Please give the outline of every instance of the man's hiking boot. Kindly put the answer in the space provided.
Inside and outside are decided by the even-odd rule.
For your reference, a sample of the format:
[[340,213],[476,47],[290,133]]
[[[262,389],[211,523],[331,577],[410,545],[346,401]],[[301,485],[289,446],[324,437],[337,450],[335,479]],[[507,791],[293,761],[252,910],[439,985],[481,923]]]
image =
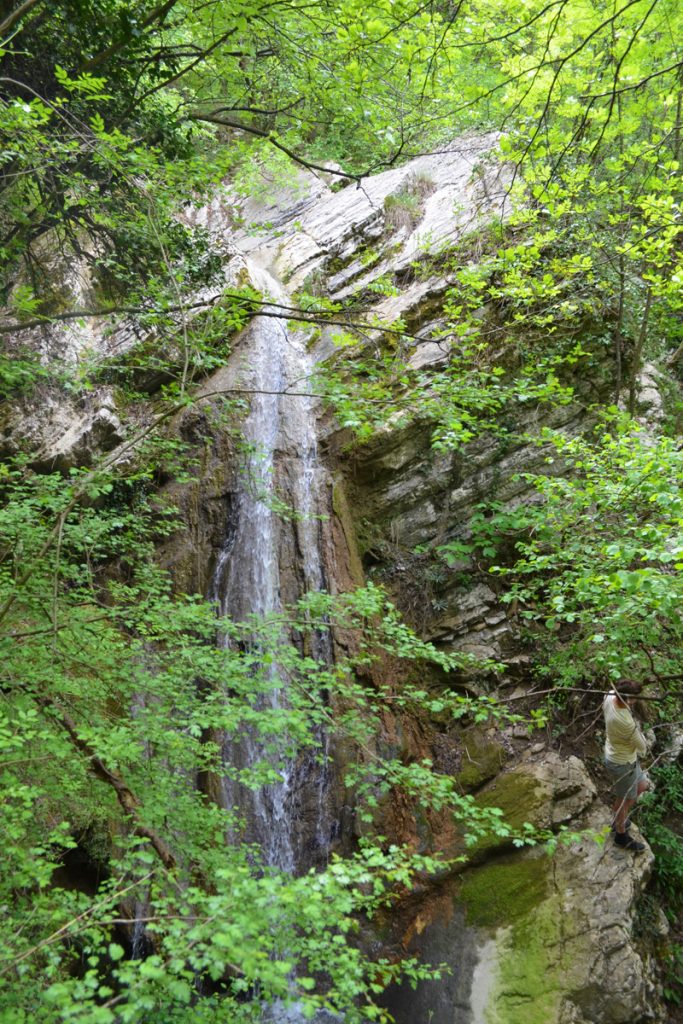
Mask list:
[[[624,825],[625,831],[629,830],[633,823],[631,819],[627,818]],[[616,826],[614,822],[613,822],[610,828],[611,832],[616,832]]]
[[641,843],[625,832],[623,833],[615,833],[614,837],[615,845],[625,849],[629,849],[634,853],[642,853],[645,849],[645,844]]

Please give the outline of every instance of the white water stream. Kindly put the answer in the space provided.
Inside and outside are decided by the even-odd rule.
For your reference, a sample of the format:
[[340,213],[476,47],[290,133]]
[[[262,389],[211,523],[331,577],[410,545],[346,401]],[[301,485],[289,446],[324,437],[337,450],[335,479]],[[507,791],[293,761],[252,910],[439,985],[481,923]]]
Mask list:
[[[312,366],[303,335],[288,331],[285,320],[261,315],[253,320],[240,351],[244,364],[239,386],[250,393],[250,409],[243,426],[245,448],[243,483],[237,504],[236,527],[227,538],[215,566],[210,595],[223,615],[240,622],[254,614],[261,616],[282,610],[280,559],[288,541],[299,554],[300,592],[319,591],[324,587],[319,513],[322,472],[317,459],[315,400],[304,395]],[[318,805],[315,845],[329,844],[329,829],[325,822],[325,770],[311,756],[297,759],[285,756],[285,736],[280,748],[269,755],[270,764],[277,767],[281,781],[251,790],[226,776],[223,786],[224,806],[238,809],[246,825],[246,839],[261,846],[264,864],[293,873],[309,866],[301,852],[301,800]],[[224,742],[225,765],[244,770],[264,762],[263,745],[255,734],[245,733],[241,738]],[[247,261],[252,284],[274,302],[287,303],[287,295],[272,275],[253,261]],[[261,708],[275,712],[287,705],[286,676],[275,664],[270,671],[271,689],[261,697]],[[275,488],[280,464],[286,465],[289,494],[278,495]],[[281,497],[289,507],[284,516],[276,510]]]

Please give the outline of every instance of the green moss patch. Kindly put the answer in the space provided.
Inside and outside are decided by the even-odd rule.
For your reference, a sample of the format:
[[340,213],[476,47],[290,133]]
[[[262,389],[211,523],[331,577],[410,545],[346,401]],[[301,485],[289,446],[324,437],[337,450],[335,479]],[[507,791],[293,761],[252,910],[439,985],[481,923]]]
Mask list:
[[468,924],[484,928],[495,928],[508,926],[526,916],[544,900],[548,894],[549,862],[546,857],[523,858],[518,855],[498,859],[494,862],[468,871],[463,877],[458,898],[465,905]]
[[519,828],[526,822],[539,826],[546,824],[546,812],[551,796],[544,785],[527,772],[517,770],[498,776],[491,786],[477,796],[477,804],[487,807],[498,807],[503,810],[506,822],[515,829]]
[[461,767],[455,777],[464,790],[470,790],[493,778],[498,773],[504,762],[506,754],[502,744],[484,734],[483,730],[476,728],[465,730],[461,739],[461,750],[462,754]]
[[563,993],[567,992],[577,965],[571,963],[562,943],[562,907],[550,884],[552,864],[546,855],[511,856],[469,871],[463,877],[458,897],[465,905],[467,924],[495,932],[495,948],[490,966],[491,973],[482,1018],[490,1024],[554,1024],[558,1018]]
[[563,995],[571,990],[572,975],[576,969],[562,943],[561,930],[562,914],[558,899],[551,898],[527,916],[514,924],[500,951],[499,972],[486,1015],[487,1024],[551,1024],[558,1020]]
[[[477,793],[475,800],[478,806],[488,808],[499,808],[503,813],[502,821],[514,832],[523,831],[524,824],[528,822],[537,827],[546,827],[549,823],[549,808],[551,797],[548,787],[523,769],[497,775],[494,781],[482,791]],[[510,844],[510,836],[490,834],[481,837],[470,849],[470,856],[476,856],[480,859],[487,852]]]

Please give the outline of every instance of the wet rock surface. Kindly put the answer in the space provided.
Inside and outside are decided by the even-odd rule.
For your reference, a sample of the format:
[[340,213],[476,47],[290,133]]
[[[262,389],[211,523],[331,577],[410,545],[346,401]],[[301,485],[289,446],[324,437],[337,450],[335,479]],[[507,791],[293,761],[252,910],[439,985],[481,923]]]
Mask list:
[[390,993],[387,1005],[399,1024],[430,1020],[437,1024],[640,1024],[658,1019],[657,996],[633,932],[637,901],[646,884],[654,860],[648,848],[640,857],[618,848],[606,834],[610,816],[606,806],[593,803],[594,789],[579,759],[548,756],[536,765],[519,767],[500,777],[514,780],[514,786],[490,783],[489,793],[498,788],[498,802],[515,818],[552,826],[570,820],[572,832],[583,833],[567,845],[560,844],[552,857],[539,847],[499,854],[492,850],[482,864],[474,864],[423,901],[416,914],[403,919],[403,941],[407,950],[434,964],[445,963],[449,972],[439,981],[422,983],[414,991],[405,986]]

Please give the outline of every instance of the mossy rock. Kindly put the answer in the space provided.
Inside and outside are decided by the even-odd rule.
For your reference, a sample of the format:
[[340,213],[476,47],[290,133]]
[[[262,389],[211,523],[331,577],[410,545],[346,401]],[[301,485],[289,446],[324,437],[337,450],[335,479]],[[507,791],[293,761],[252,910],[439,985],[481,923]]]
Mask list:
[[519,769],[498,775],[492,783],[482,792],[477,795],[477,804],[484,807],[498,807],[503,811],[506,823],[515,829],[519,829],[527,822],[538,827],[545,827],[549,822],[549,809],[552,799],[552,794],[547,786],[532,774]]
[[[548,786],[533,775],[520,769],[500,774],[480,792],[476,794],[475,803],[482,808],[498,808],[504,813],[500,821],[514,832],[524,831],[524,825],[528,823],[538,828],[548,827],[550,823],[552,794]],[[510,837],[506,835],[488,834],[480,838],[470,847],[469,856],[479,860],[490,851],[510,845]]]
[[479,727],[474,727],[463,732],[460,740],[461,754],[461,768],[454,776],[463,790],[470,791],[495,777],[503,765],[506,758],[506,753],[502,744]]
[[548,894],[550,863],[546,856],[523,858],[519,855],[512,855],[472,869],[464,873],[459,890],[459,899],[465,906],[467,923],[472,926],[494,929],[509,925],[530,913],[545,899]]
[[571,962],[569,950],[564,947],[562,940],[561,910],[555,898],[543,903],[529,916],[513,925],[499,945],[499,968],[486,1015],[486,1024],[552,1024],[562,1018],[562,1006],[568,990],[572,990],[575,965]]
[[562,1001],[573,966],[564,962],[566,955],[562,939],[562,911],[551,883],[552,862],[545,854],[534,853],[506,857],[467,872],[462,881],[459,897],[465,905],[467,924],[493,933],[494,939],[485,946],[484,969],[478,980],[484,1021],[488,1024],[550,1024],[558,1020]]
[[333,511],[340,525],[345,542],[348,555],[350,575],[357,585],[362,586],[365,580],[365,576],[359,546],[362,553],[362,545],[360,541],[345,489],[341,477],[336,475],[333,483],[332,494],[332,505]]

